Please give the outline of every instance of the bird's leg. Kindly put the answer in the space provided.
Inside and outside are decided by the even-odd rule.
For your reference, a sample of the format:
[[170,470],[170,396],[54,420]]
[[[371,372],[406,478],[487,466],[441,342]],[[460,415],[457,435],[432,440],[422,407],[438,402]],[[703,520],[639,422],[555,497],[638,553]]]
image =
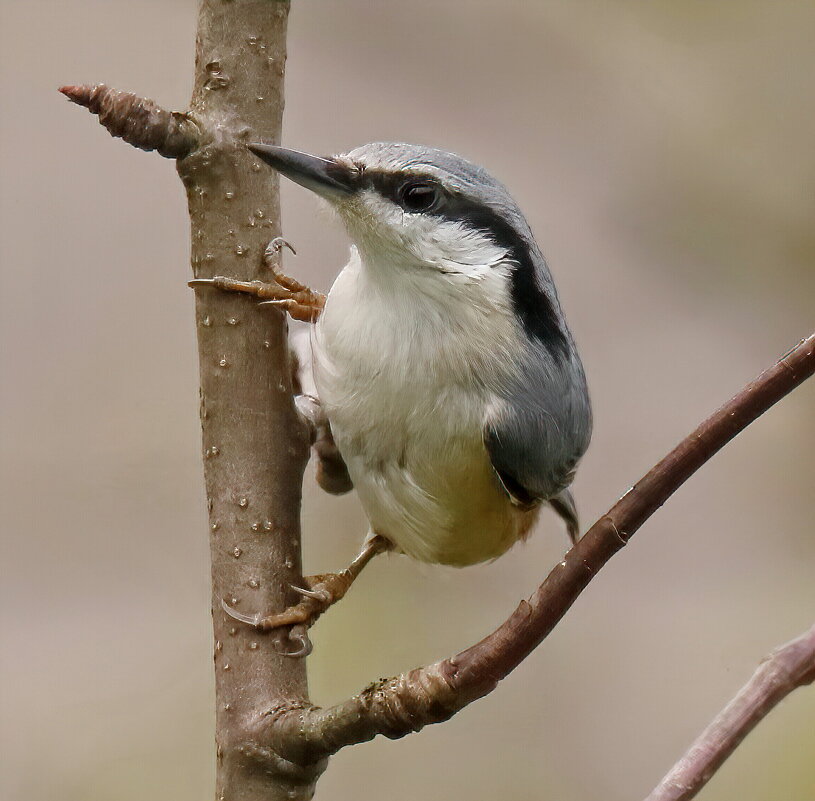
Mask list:
[[237,620],[253,626],[260,631],[270,631],[287,626],[311,626],[324,611],[343,597],[366,565],[377,555],[392,549],[392,544],[381,535],[374,535],[365,542],[360,552],[345,570],[338,573],[332,573],[303,577],[308,588],[291,587],[303,597],[301,601],[279,613],[264,616],[260,614],[252,616],[238,612],[222,601],[222,607],[229,615]]
[[284,310],[295,319],[307,322],[314,322],[319,316],[325,304],[325,295],[311,289],[305,285],[281,272],[274,257],[278,254],[284,245],[294,251],[290,244],[278,237],[272,240],[267,247],[263,257],[264,264],[272,270],[273,282],[253,281],[241,281],[222,276],[217,276],[207,279],[195,279],[187,283],[193,288],[210,287],[225,291],[239,292],[255,296],[262,301],[261,305],[269,304]]
[[320,487],[327,492],[337,495],[347,493],[353,489],[353,483],[348,472],[347,466],[335,443],[328,419],[318,399],[312,395],[300,394],[295,399],[296,406],[301,416],[307,424],[311,433],[311,443],[317,457],[317,465],[316,480]]

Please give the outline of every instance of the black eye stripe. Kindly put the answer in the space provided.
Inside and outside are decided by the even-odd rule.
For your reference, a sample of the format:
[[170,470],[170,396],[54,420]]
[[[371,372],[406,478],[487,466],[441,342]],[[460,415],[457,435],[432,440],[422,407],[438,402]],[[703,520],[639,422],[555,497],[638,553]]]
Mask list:
[[[427,174],[413,173],[408,177],[403,173],[372,169],[365,169],[358,175],[357,184],[360,189],[373,189],[384,197],[405,208],[399,193],[406,184],[429,184],[439,187],[444,194],[443,201],[422,213],[456,222],[461,222],[488,235],[501,247],[505,248],[515,265],[511,274],[511,296],[515,312],[529,332],[547,345],[552,352],[565,357],[570,348],[556,303],[540,286],[530,245],[501,214],[492,207],[455,192],[442,189],[437,177]],[[535,247],[538,259],[543,259]]]
[[409,187],[420,186],[435,187],[442,191],[438,181],[434,176],[418,173],[407,176],[403,173],[398,173],[369,169],[363,171],[359,177],[360,188],[373,189],[386,198],[396,203],[404,208],[404,191]]

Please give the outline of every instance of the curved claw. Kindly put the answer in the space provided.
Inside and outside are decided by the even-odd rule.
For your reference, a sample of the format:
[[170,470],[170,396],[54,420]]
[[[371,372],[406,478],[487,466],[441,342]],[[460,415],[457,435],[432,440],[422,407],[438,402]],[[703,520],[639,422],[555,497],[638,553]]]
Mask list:
[[279,236],[272,239],[268,244],[263,255],[266,259],[270,259],[274,255],[280,252],[285,246],[291,251],[293,255],[297,255],[295,248],[286,240],[282,237]]
[[[290,630],[286,639],[282,637],[275,640],[274,645],[274,649],[277,653],[290,658],[305,658],[313,651],[313,645],[308,635],[306,625],[294,625]],[[300,647],[292,651],[286,650],[282,647],[285,640],[289,642],[295,641],[299,643]]]
[[290,588],[299,594],[303,596],[328,605],[332,600],[331,594],[325,589],[315,591],[307,589],[292,584],[288,584]]
[[249,615],[242,613],[230,606],[222,599],[221,602],[221,606],[224,612],[234,619],[246,624],[257,627],[261,619],[261,614]]
[[187,284],[189,287],[194,288],[200,286],[217,286],[217,281],[213,278],[197,278],[197,279],[188,280]]
[[285,312],[294,319],[304,322],[313,323],[317,318],[323,306],[308,305],[300,303],[293,299],[264,301],[257,305],[261,306],[265,305],[274,307]]

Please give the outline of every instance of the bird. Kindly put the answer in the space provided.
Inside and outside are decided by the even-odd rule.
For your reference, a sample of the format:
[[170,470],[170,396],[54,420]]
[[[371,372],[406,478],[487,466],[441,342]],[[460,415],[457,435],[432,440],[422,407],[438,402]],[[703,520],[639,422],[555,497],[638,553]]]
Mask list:
[[375,142],[326,158],[263,142],[249,145],[251,152],[282,175],[313,192],[335,213],[351,240],[350,257],[325,297],[279,272],[272,285],[219,278],[193,280],[192,285],[247,292],[312,323],[313,376],[317,394],[297,405],[320,431],[327,468],[333,469],[334,492],[355,488],[371,529],[359,555],[344,572],[307,578],[300,603],[279,614],[249,616],[223,606],[232,616],[263,629],[310,622],[343,594],[372,556],[391,549],[421,562],[462,567],[495,560],[528,535],[543,508],[549,505],[563,518],[573,543],[580,534],[576,506],[569,488],[592,435],[592,413],[585,372],[563,312],[550,271],[526,219],[507,189],[483,168],[454,153],[422,145]]

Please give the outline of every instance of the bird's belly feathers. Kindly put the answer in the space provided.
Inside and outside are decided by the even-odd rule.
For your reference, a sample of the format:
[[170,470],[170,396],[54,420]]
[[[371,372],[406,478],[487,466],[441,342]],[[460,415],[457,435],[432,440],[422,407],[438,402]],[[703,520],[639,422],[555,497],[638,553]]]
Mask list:
[[483,358],[497,351],[495,318],[489,329],[480,330],[477,317],[459,335],[450,327],[451,313],[440,319],[407,292],[401,295],[411,308],[378,302],[366,295],[352,275],[341,275],[333,287],[314,339],[315,382],[337,443],[374,532],[391,540],[401,551],[421,561],[463,566],[499,557],[529,530],[535,515],[512,506],[495,473],[483,442],[483,426],[490,392],[475,379],[483,370]]
[[[371,393],[370,402],[360,401],[349,415],[336,408],[330,418],[335,437],[374,532],[384,535],[405,553],[421,561],[463,566],[501,556],[528,529],[532,519],[511,505],[489,461],[473,408],[479,404],[449,392],[436,395],[441,405],[426,404],[418,394],[434,394],[433,388],[419,384],[409,387],[411,376],[405,375],[405,384],[384,393],[381,384]],[[449,414],[456,425],[445,425]]]

